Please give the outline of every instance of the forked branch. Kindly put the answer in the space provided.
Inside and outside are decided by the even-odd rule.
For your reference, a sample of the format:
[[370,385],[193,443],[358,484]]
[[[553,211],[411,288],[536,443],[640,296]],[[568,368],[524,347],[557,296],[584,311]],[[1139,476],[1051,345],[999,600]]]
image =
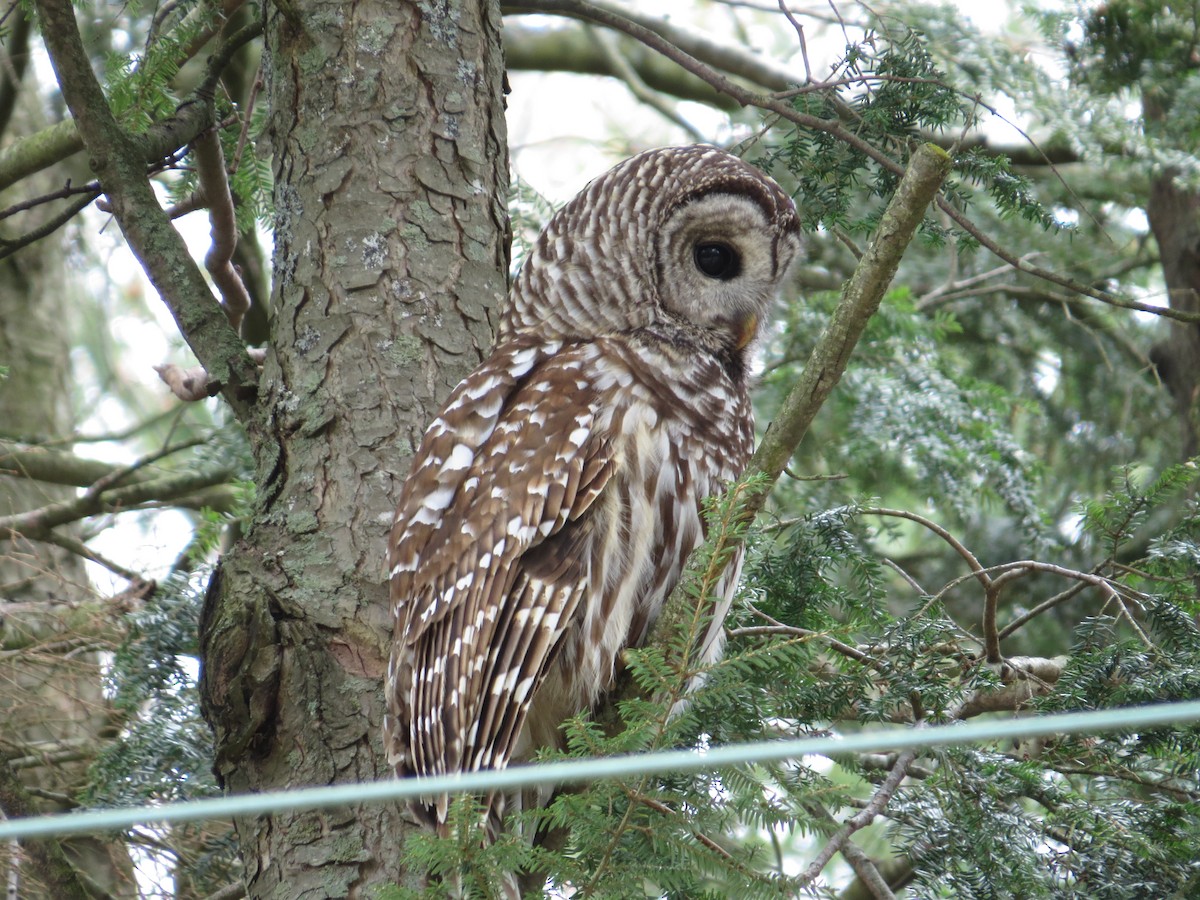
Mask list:
[[[149,142],[170,141],[175,137],[173,129],[160,129],[140,140],[125,132],[114,117],[89,62],[69,0],[38,0],[36,5],[44,39],[63,94],[122,233],[157,291],[170,309],[186,341],[240,419],[248,421],[257,391],[257,370],[234,329],[229,324],[182,239],[159,204],[146,176],[144,160]],[[207,118],[211,126],[212,109],[190,110]]]

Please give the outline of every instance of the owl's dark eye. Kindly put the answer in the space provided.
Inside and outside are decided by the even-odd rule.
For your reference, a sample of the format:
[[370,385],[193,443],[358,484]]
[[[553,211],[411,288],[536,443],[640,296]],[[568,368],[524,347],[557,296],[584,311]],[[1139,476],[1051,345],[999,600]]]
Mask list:
[[735,277],[740,273],[741,263],[738,253],[732,248],[726,244],[718,242],[703,242],[696,245],[694,249],[694,261],[697,268],[705,275],[720,280],[729,280]]

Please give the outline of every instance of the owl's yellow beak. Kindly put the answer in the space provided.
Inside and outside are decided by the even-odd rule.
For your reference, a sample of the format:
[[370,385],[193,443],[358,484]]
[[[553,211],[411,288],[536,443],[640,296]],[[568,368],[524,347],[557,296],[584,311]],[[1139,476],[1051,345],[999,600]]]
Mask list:
[[755,314],[749,314],[742,324],[742,329],[735,344],[736,350],[742,350],[748,345],[756,334],[758,322],[758,316]]

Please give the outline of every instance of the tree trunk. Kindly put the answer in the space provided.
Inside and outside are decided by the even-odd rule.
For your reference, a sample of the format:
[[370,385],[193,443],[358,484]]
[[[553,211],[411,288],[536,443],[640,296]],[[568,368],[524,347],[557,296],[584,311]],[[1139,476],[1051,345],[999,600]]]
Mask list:
[[[98,652],[83,652],[71,638],[76,611],[94,598],[80,558],[51,544],[17,538],[0,544],[0,677],[0,749],[15,757],[46,757],[45,763],[21,768],[16,772],[24,786],[40,792],[31,812],[66,812],[85,784],[88,765],[102,740],[115,729],[103,694]],[[71,335],[61,326],[73,318],[69,310],[71,299],[58,264],[66,250],[62,242],[52,238],[0,263],[0,358],[11,370],[0,391],[0,414],[5,436],[25,440],[69,436],[74,428],[68,365]],[[121,843],[96,835],[61,841],[68,859],[116,898],[137,896],[129,856]],[[23,478],[0,476],[0,515],[26,511],[74,496],[74,490]],[[23,866],[18,896],[35,900],[55,895],[40,884],[41,873]]]
[[[50,543],[13,536],[0,542],[0,735],[0,749],[5,757],[25,760],[13,770],[23,789],[19,801],[30,814],[68,811],[86,784],[87,768],[103,741],[116,730],[103,692],[99,653],[80,645],[77,628],[81,614],[96,599],[80,558]],[[61,231],[0,262],[0,362],[10,370],[0,385],[0,437],[30,442],[70,437],[75,427],[69,359],[73,335],[64,325],[80,318],[72,305],[78,303],[62,265],[68,244]],[[131,862],[124,842],[109,835],[86,835],[59,841],[66,859],[112,897],[137,897]],[[19,11],[4,54],[7,64],[0,78],[0,133],[15,124],[22,132],[44,124],[39,100],[21,96],[28,20]],[[75,496],[74,489],[20,477],[0,476],[0,516],[27,511]],[[34,900],[60,896],[53,874],[35,861],[12,871],[6,847],[0,850],[0,874],[14,896]],[[81,173],[57,168],[25,183],[21,190],[50,190]],[[4,222],[2,237],[9,239],[42,224],[37,213]],[[121,611],[112,608],[101,613],[119,618]]]
[[[1179,184],[1179,171],[1169,168],[1153,177],[1146,209],[1147,217],[1158,247],[1169,304],[1175,310],[1200,314],[1200,194]],[[1200,453],[1200,324],[1171,320],[1167,338],[1152,348],[1151,357],[1176,403],[1181,426],[1182,459],[1190,459]],[[1161,127],[1171,112],[1148,92],[1143,98],[1144,116],[1151,127]]]
[[[1154,179],[1146,209],[1148,219],[1158,245],[1170,306],[1180,311],[1200,314],[1200,194],[1177,184],[1178,172],[1170,171]],[[1200,325],[1171,320],[1168,337],[1153,348],[1152,357],[1176,404],[1182,431],[1182,459],[1189,459],[1200,453]]]
[[[267,45],[276,206],[272,341],[262,380],[258,421],[249,429],[256,456],[258,494],[254,520],[212,581],[202,624],[202,692],[205,713],[217,734],[217,774],[231,793],[372,780],[390,775],[381,751],[382,684],[391,636],[385,572],[386,539],[396,497],[415,446],[442,399],[491,345],[493,313],[505,293],[507,164],[498,4],[476,0],[344,4],[336,0],[267,5]],[[368,887],[414,877],[401,871],[399,850],[408,828],[398,807],[374,806],[240,818],[236,823],[250,897],[364,896]]]

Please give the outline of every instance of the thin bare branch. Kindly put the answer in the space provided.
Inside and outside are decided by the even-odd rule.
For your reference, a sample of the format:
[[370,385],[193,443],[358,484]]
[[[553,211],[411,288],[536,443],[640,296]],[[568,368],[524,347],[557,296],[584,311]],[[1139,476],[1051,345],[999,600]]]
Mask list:
[[0,259],[7,258],[23,248],[52,234],[76,216],[99,196],[99,191],[93,193],[89,193],[75,200],[57,214],[42,225],[13,240],[6,240],[0,239]]
[[900,518],[915,522],[938,536],[949,545],[961,557],[965,560],[982,585],[986,589],[990,583],[990,579],[974,554],[947,530],[931,520],[911,511],[878,507],[865,507],[860,510],[861,514]]
[[69,179],[63,188],[23,201],[14,204],[0,211],[0,220],[6,219],[16,214],[55,200],[81,195],[90,195],[94,197],[100,194],[100,188],[98,183],[94,182],[78,187],[72,185]]
[[[240,419],[248,420],[257,390],[257,371],[235,331],[230,327],[182,239],[158,203],[145,173],[145,158],[164,144],[167,153],[184,144],[177,133],[192,116],[212,122],[214,112],[201,103],[191,104],[190,115],[156,127],[139,139],[127,134],[116,121],[88,60],[70,0],[38,0],[36,5],[46,45],[62,91],[123,234],[161,297],[170,309],[182,333],[206,371],[220,383],[224,396]],[[210,58],[210,77],[217,64],[219,53]]]
[[205,471],[185,472],[144,481],[124,487],[86,493],[79,497],[15,514],[0,517],[0,540],[11,540],[18,537],[41,539],[54,527],[102,513],[132,511],[151,504],[183,498],[227,481],[233,476],[233,469],[223,467]]
[[211,246],[205,257],[205,266],[221,295],[224,308],[231,326],[237,331],[251,303],[249,293],[232,263],[238,237],[233,199],[230,190],[218,131],[214,128],[203,133],[192,143],[200,189],[206,201],[209,213]]
[[835,854],[842,850],[853,834],[870,824],[889,802],[907,774],[908,767],[916,758],[916,750],[906,750],[898,755],[896,761],[888,775],[876,790],[871,800],[863,810],[845,822],[840,830],[830,837],[809,866],[800,877],[800,884],[809,884],[817,878]]
[[229,170],[231,174],[239,171],[245,148],[247,144],[255,106],[258,96],[264,85],[262,62],[260,65],[253,82],[244,109],[240,110],[241,124],[235,155]]
[[50,531],[42,537],[42,540],[65,549],[74,554],[90,561],[131,582],[146,582],[139,573],[133,571],[106,557],[89,547],[81,541],[56,531]]
[[838,653],[886,674],[888,670],[884,664],[868,654],[825,633],[795,626],[787,625],[776,620],[750,604],[750,612],[769,623],[763,626],[745,626],[727,630],[728,637],[780,636],[819,640]]
[[805,85],[813,82],[812,73],[807,51],[807,44],[803,25],[794,16],[785,0],[778,0],[779,9],[783,14],[796,32],[798,44],[800,48],[805,72]]
[[1023,258],[1005,248],[993,239],[962,212],[957,210],[946,197],[939,196],[937,200],[938,207],[961,228],[975,239],[986,249],[1007,263],[1014,269],[1068,289],[1074,292],[1119,308],[1148,313],[1188,323],[1200,323],[1200,313],[1192,313],[1161,306],[1155,306],[1124,298],[1049,270],[1030,264]]
[[1015,618],[999,632],[999,638],[1002,640],[1015,632],[1030,621],[1043,613],[1076,596],[1092,584],[1085,581],[1077,581],[1067,589],[1053,596],[1039,604],[1027,612]]
[[[635,791],[627,786],[623,786],[629,798],[671,818],[678,818],[678,812],[656,799],[647,795],[641,791]],[[743,868],[728,851],[706,835],[693,829],[692,836],[705,847],[720,856],[728,863],[734,864],[739,869]]]
[[[216,395],[219,391],[219,383],[213,381],[202,366],[183,368],[173,364],[164,364],[153,367],[160,377],[168,386],[176,397],[186,402],[195,402]],[[259,368],[263,363],[267,352],[266,348],[246,348],[247,355]]]

